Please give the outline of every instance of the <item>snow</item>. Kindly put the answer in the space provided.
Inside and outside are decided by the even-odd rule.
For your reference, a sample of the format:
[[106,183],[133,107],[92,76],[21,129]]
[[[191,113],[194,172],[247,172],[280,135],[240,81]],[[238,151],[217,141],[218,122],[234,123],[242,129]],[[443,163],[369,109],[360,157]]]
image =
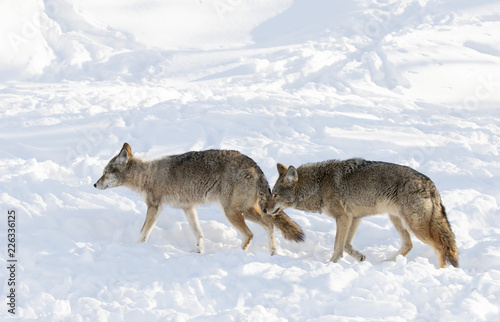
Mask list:
[[[500,175],[500,6],[496,0],[464,1],[405,0],[363,1],[292,0],[264,1],[223,0],[157,1],[120,0],[92,1],[47,0],[0,2],[0,144],[0,199],[5,216],[0,223],[1,236],[7,231],[7,210],[17,210],[16,318],[46,321],[186,321],[305,321],[408,321],[497,321],[500,311],[500,190],[497,180]],[[305,243],[287,242],[277,231],[278,255],[269,256],[265,232],[257,225],[249,224],[255,237],[247,253],[240,249],[240,237],[215,204],[197,208],[205,238],[205,254],[192,253],[196,241],[181,210],[166,207],[146,244],[136,244],[147,208],[137,193],[121,188],[98,192],[92,185],[125,141],[129,143],[136,155],[149,159],[165,155],[210,148],[237,149],[253,158],[261,166],[272,186],[277,177],[276,162],[297,165],[309,162],[356,157],[408,165],[429,176],[440,190],[460,253],[460,268],[436,269],[437,260],[432,250],[412,236],[414,249],[394,262],[383,261],[399,248],[399,238],[386,215],[364,218],[353,243],[368,259],[362,263],[345,254],[339,263],[330,263],[335,235],[335,222],[327,216],[288,209],[287,213],[306,231]],[[8,297],[8,269],[0,269],[1,297]],[[0,264],[7,268],[7,237],[3,237]],[[0,310],[0,318],[13,317],[5,303]]]

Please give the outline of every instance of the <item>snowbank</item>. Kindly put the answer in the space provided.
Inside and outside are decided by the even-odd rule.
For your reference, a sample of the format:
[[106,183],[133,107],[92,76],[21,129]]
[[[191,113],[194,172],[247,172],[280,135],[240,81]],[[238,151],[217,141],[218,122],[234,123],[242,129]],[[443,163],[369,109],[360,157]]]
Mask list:
[[[1,2],[0,108],[0,198],[4,215],[0,229],[7,232],[7,210],[17,211],[16,317],[46,321],[243,320],[349,320],[416,320],[493,321],[499,314],[500,282],[500,190],[495,180],[499,175],[500,96],[500,6],[494,1],[351,1],[240,1],[97,1],[38,0]],[[265,232],[258,226],[249,224],[255,236],[248,252],[240,250],[240,238],[216,205],[198,208],[207,253],[193,254],[195,240],[181,211],[166,207],[146,244],[136,244],[147,207],[136,193],[120,188],[100,192],[92,187],[108,161],[126,141],[137,155],[147,158],[207,148],[237,149],[256,160],[272,184],[277,179],[276,162],[297,165],[308,162],[358,157],[410,165],[433,179],[441,193],[460,253],[460,268],[436,269],[437,261],[432,249],[413,238],[414,250],[393,262],[383,261],[399,248],[399,237],[385,215],[364,218],[353,243],[368,259],[360,264],[346,254],[340,263],[329,263],[335,236],[335,222],[326,216],[293,210],[286,211],[305,230],[306,242],[298,244],[286,241],[278,234],[279,256],[268,255]],[[8,269],[0,270],[1,291],[4,300],[10,293]],[[1,266],[8,267],[6,245],[0,256]],[[12,317],[6,305],[1,306],[0,317]]]

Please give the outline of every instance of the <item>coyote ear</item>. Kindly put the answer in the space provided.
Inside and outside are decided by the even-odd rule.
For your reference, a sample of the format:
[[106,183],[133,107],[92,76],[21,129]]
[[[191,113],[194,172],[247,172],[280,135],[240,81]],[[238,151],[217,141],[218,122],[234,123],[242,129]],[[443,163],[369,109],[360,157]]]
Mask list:
[[292,166],[290,166],[286,174],[285,180],[290,183],[295,183],[299,180],[298,175],[296,168]]
[[130,156],[132,153],[131,148],[129,144],[128,143],[124,143],[123,148],[122,146],[122,150],[126,150]]
[[283,164],[279,163],[277,165],[277,169],[280,176],[284,174],[288,170],[287,167],[286,168]]
[[126,164],[132,153],[131,154],[131,149],[129,145],[126,143],[125,143],[122,148],[116,159],[116,163],[120,165]]

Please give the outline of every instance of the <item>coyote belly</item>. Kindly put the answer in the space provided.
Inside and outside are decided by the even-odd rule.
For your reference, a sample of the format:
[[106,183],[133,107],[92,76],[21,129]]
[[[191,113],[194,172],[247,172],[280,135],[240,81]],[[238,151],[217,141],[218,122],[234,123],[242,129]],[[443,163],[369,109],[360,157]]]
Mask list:
[[440,195],[432,181],[424,175],[408,167],[384,162],[368,161],[361,159],[352,159],[343,161],[334,160],[303,165],[297,168],[292,166],[288,167],[278,164],[279,177],[272,191],[272,196],[265,205],[264,212],[272,215],[289,207],[312,212],[325,213],[336,220],[337,228],[333,255],[331,261],[336,262],[342,257],[344,251],[361,262],[366,257],[354,248],[351,243],[362,217],[382,213],[388,214],[401,239],[401,249],[389,259],[393,260],[400,254],[405,256],[413,247],[408,230],[433,249],[437,256],[439,268],[446,267],[446,260],[458,268],[458,252],[455,239],[442,204]]
[[242,248],[246,251],[254,235],[245,223],[245,219],[255,222],[266,230],[270,254],[276,254],[274,226],[278,228],[288,240],[302,241],[304,236],[300,227],[283,212],[279,212],[277,217],[267,215],[260,212],[270,195],[269,185],[262,171],[252,159],[236,151],[222,150],[210,150],[173,155],[150,161],[146,161],[133,156],[130,146],[126,142],[119,153],[108,162],[102,176],[94,185],[97,189],[105,189],[120,186],[125,186],[140,193],[148,206],[145,222],[140,233],[140,242],[146,242],[155,224],[164,204],[183,209],[192,230],[197,239],[197,252],[204,253],[203,236],[195,207],[201,204],[216,202],[220,203],[229,222],[238,230],[242,237]]

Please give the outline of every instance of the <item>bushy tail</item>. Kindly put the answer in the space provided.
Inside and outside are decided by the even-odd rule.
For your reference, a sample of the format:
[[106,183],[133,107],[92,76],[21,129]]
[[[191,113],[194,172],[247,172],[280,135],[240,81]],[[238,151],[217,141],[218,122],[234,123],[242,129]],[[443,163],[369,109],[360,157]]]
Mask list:
[[449,263],[455,267],[459,268],[459,262],[458,258],[459,254],[456,244],[454,233],[452,231],[445,211],[445,207],[441,203],[440,205],[441,211],[436,211],[433,217],[431,226],[434,233],[437,237],[440,243],[443,247],[444,254],[446,259]]
[[291,219],[287,214],[282,211],[281,210],[278,214],[271,216],[274,226],[277,227],[286,239],[295,241],[296,242],[303,242],[305,239],[305,235],[300,226]]
[[[285,213],[281,211],[277,214],[272,216],[265,214],[261,211],[261,216],[267,216],[266,221],[270,220],[275,227],[277,227],[286,239],[291,240],[298,242],[303,242],[305,239],[305,235],[300,226],[296,223]],[[259,167],[260,175],[257,182],[259,198],[259,206],[261,210],[265,208],[265,205],[268,199],[271,198],[271,191],[268,182]]]

